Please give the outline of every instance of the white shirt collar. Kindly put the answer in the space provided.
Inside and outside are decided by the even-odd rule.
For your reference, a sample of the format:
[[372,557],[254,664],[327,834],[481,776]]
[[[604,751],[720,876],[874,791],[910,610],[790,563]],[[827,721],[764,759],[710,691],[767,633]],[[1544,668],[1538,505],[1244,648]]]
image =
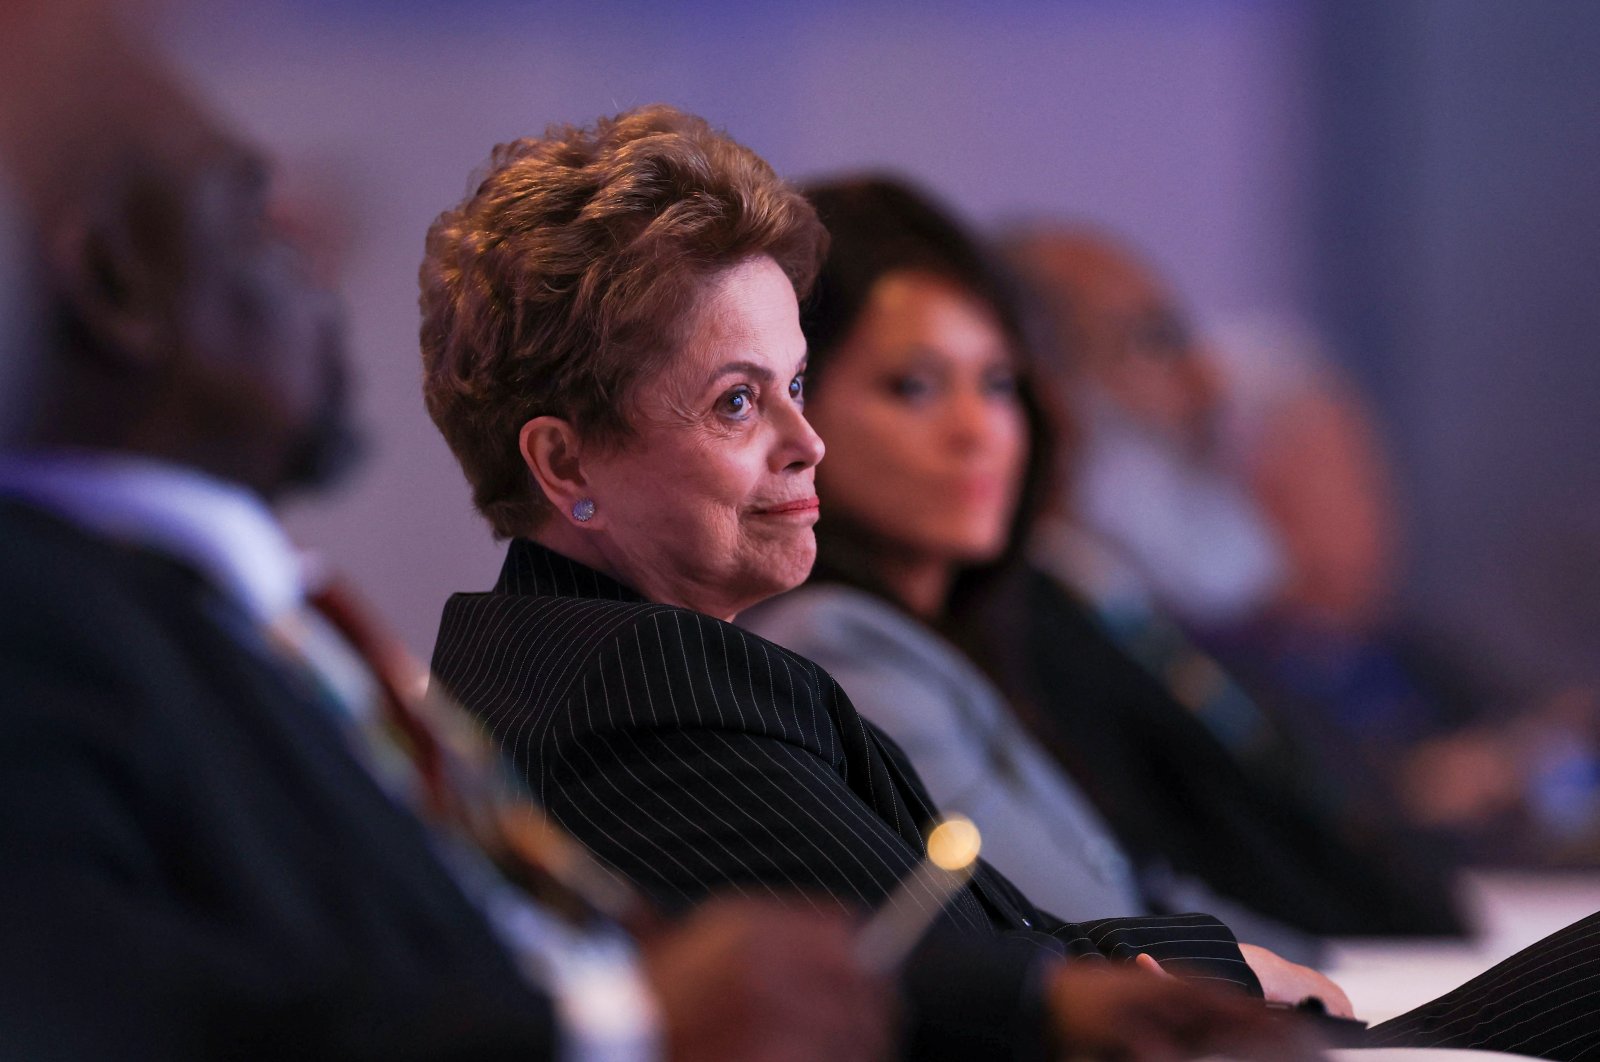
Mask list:
[[260,622],[269,622],[300,605],[304,596],[303,561],[265,503],[251,491],[181,466],[135,456],[95,453],[61,452],[57,453],[0,455],[0,495],[19,498],[52,512],[92,532],[164,552],[195,567]]

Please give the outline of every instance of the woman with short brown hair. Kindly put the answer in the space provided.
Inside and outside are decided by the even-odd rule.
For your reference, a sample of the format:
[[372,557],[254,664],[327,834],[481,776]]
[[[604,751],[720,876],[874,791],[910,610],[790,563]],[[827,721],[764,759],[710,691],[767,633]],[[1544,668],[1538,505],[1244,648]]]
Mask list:
[[[921,909],[937,927],[905,966],[913,1058],[1009,1058],[1046,1045],[1085,1055],[1198,1050],[1253,1028],[1262,1014],[1239,1000],[1202,994],[1179,981],[1059,959],[1063,956],[1170,962],[1175,971],[1262,992],[1227,928],[1205,915],[1067,924],[1040,910],[986,863],[948,903],[925,888],[895,891],[925,856],[924,831],[937,814],[914,771],[820,667],[729,624],[742,609],[802,582],[815,557],[815,469],[824,449],[802,413],[806,345],[797,309],[815,274],[825,239],[811,207],[747,149],[671,108],[654,107],[498,148],[478,189],[433,226],[422,272],[427,401],[497,533],[513,539],[495,591],[453,596],[446,607],[433,663],[440,680],[488,725],[551,815],[664,906],[677,907],[724,889],[869,910],[890,902]],[[1297,981],[1282,990],[1297,998],[1315,987]]]
[[426,407],[463,466],[479,509],[502,539],[525,533],[550,514],[549,506],[511,441],[527,421],[548,413],[582,423],[591,437],[615,442],[627,436],[636,385],[659,371],[681,343],[700,294],[716,271],[743,259],[765,255],[780,268],[800,299],[808,293],[825,253],[827,237],[813,209],[755,154],[713,131],[703,120],[663,105],[598,120],[592,129],[562,126],[496,147],[476,191],[430,227],[421,274],[422,346]]

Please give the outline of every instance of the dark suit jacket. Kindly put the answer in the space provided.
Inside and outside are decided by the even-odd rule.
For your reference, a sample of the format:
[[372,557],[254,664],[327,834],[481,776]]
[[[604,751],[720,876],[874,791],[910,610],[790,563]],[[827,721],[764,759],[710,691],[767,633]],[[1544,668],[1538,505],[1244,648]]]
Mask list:
[[511,961],[433,853],[418,821],[394,804],[353,757],[327,708],[265,654],[248,649],[250,627],[195,573],[162,557],[97,539],[30,508],[0,501],[0,907],[0,1054],[29,1060],[250,1058],[537,1059],[555,1055],[550,1003],[525,987]]
[[1268,787],[1241,767],[1211,733],[1154,678],[1116,646],[1089,611],[1048,574],[1022,566],[970,621],[963,640],[1012,698],[1019,715],[1087,793],[1139,864],[1164,861],[1261,913],[1319,935],[1395,936],[1460,935],[1466,931],[1447,872],[1403,845],[1400,835],[1348,836],[1294,792]]
[[[935,812],[912,768],[885,735],[859,717],[848,698],[821,667],[737,627],[682,608],[649,603],[623,585],[528,541],[514,541],[494,592],[453,595],[445,609],[433,664],[439,680],[490,727],[553,816],[629,878],[669,907],[692,903],[715,891],[826,894],[860,908],[878,907],[923,854],[922,829]],[[1066,924],[1037,909],[997,871],[984,864],[943,915],[942,927],[910,962],[907,988],[919,1030],[918,1057],[970,1057],[1006,1053],[1023,1036],[1018,1009],[1041,953],[1129,958],[1141,950],[1192,973],[1260,991],[1226,927],[1203,915]]]

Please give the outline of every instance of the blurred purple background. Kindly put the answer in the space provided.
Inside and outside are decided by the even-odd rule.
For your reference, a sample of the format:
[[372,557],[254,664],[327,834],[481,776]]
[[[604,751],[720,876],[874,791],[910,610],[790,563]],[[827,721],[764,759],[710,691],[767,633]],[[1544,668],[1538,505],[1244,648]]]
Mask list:
[[895,169],[926,183],[980,223],[1042,215],[1091,220],[1127,235],[1165,269],[1201,324],[1259,310],[1310,320],[1384,413],[1412,528],[1406,595],[1411,606],[1529,679],[1592,679],[1600,669],[1600,106],[1600,5],[1469,0],[1267,3],[1244,0],[810,4],[485,3],[439,2],[179,6],[167,39],[180,62],[236,123],[278,155],[291,196],[325,208],[331,246],[345,246],[342,274],[374,458],[346,492],[296,508],[291,527],[355,576],[419,651],[428,649],[445,595],[491,584],[501,552],[471,510],[463,480],[421,407],[414,278],[428,221],[462,194],[494,142],[660,99],[706,115],[793,177],[864,167]]

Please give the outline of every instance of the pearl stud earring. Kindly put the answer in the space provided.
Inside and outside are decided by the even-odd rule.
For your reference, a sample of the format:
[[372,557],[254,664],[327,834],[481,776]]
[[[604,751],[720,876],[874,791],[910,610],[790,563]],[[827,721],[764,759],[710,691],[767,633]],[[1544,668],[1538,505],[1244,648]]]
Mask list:
[[573,518],[581,523],[588,522],[594,516],[596,509],[595,502],[589,498],[583,498],[574,503],[571,510]]

